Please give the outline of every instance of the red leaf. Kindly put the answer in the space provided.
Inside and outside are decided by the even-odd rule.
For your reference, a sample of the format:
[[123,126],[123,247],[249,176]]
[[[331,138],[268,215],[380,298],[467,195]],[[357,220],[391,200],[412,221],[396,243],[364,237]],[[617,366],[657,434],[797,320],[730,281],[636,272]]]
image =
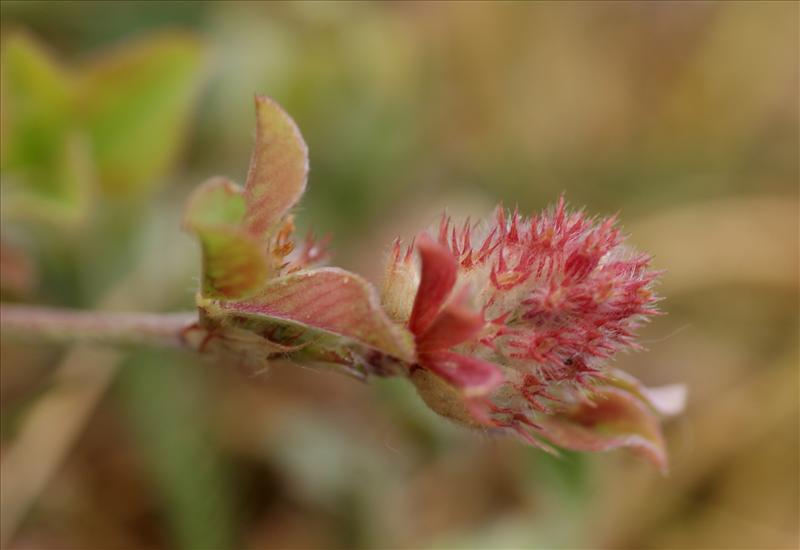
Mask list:
[[422,264],[421,269],[421,277],[409,322],[409,328],[414,335],[420,335],[428,329],[438,314],[456,282],[457,272],[456,260],[447,248],[437,243],[426,234],[422,234],[417,242],[417,249],[420,254]]

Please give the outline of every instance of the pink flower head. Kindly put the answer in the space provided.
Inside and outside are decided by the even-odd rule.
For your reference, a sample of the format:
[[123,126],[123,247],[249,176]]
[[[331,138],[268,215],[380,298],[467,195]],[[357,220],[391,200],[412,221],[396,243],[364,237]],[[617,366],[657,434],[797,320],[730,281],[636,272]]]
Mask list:
[[[493,218],[481,224],[454,225],[449,216],[443,216],[435,239],[423,232],[404,252],[397,240],[386,273],[382,299],[390,316],[407,325],[417,344],[418,362],[411,367],[411,377],[426,403],[438,413],[466,425],[489,427],[513,433],[530,443],[552,451],[549,443],[580,450],[605,450],[624,446],[632,448],[666,469],[666,456],[657,416],[657,399],[633,379],[608,367],[608,362],[618,351],[639,349],[633,331],[657,312],[653,285],[659,273],[648,268],[650,257],[628,248],[614,218],[596,219],[566,209],[563,197],[555,208],[529,219],[498,208]],[[414,263],[414,250],[418,252],[419,266]]]

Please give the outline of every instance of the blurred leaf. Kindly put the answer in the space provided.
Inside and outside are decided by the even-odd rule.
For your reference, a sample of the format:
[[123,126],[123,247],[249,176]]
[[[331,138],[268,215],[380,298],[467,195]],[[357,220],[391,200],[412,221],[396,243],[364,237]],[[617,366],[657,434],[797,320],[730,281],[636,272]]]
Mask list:
[[[3,41],[2,56],[2,139],[3,166],[12,168],[52,156],[55,142],[63,139],[71,122],[70,107],[71,83],[67,74],[52,61],[43,47],[26,34],[17,33],[9,36]],[[12,133],[14,140],[8,139]]]
[[2,93],[0,104],[1,154],[0,167],[3,173],[3,213],[15,216],[30,216],[35,218],[67,223],[78,221],[85,215],[88,206],[90,169],[86,145],[80,135],[75,131],[72,104],[74,89],[71,77],[53,61],[43,47],[26,34],[16,33],[4,40],[0,62],[0,89]]
[[106,191],[123,194],[138,194],[152,188],[177,153],[200,82],[201,72],[201,47],[199,42],[185,34],[166,34],[159,37],[152,37],[110,52],[88,66],[82,75],[81,86],[80,111],[91,139],[100,182]]
[[106,55],[82,69],[71,71],[58,65],[48,51],[36,41],[22,32],[4,37],[0,65],[2,98],[0,118],[3,212],[15,217],[65,224],[81,222],[89,212],[95,180],[106,190],[130,196],[148,191],[156,185],[176,153],[200,84],[201,68],[201,49],[197,41],[185,35],[169,34],[145,40]]

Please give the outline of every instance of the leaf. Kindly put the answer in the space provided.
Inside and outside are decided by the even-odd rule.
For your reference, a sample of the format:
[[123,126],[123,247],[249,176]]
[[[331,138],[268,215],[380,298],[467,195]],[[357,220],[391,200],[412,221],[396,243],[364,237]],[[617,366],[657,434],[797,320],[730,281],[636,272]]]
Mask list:
[[70,71],[58,65],[44,48],[25,34],[13,33],[3,41],[1,61],[0,140],[4,214],[62,223],[79,223],[87,217],[91,201],[93,184],[97,177],[105,189],[128,194],[153,188],[176,153],[200,82],[200,47],[196,41],[184,35],[168,34],[112,52],[78,71]]
[[245,231],[241,224],[245,211],[244,197],[241,189],[225,178],[213,178],[197,188],[189,199],[184,218],[184,227],[194,233],[200,240],[203,257],[203,272],[202,293],[204,297],[233,299],[247,297],[262,287],[269,274],[269,264],[265,248],[260,240]]
[[4,40],[0,60],[0,165],[2,171],[4,215],[67,223],[74,223],[84,218],[88,210],[91,170],[88,149],[84,139],[74,128],[74,115],[72,107],[74,88],[72,80],[66,71],[51,59],[50,55],[41,45],[25,34],[15,33]]
[[263,288],[258,295],[248,299],[221,303],[220,307],[226,311],[272,319],[289,321],[349,338],[392,356],[408,362],[415,362],[415,353],[411,335],[401,327],[390,321],[381,307],[373,287],[359,276],[338,268],[321,268],[315,270],[298,272],[271,280]]
[[0,65],[2,69],[2,93],[0,97],[2,128],[2,151],[3,167],[26,166],[53,156],[67,132],[71,119],[70,109],[71,83],[67,73],[53,61],[45,48],[26,34],[16,33],[3,40],[2,54]]
[[233,226],[239,226],[243,220],[246,208],[242,189],[237,185],[226,178],[216,177],[207,181],[194,190],[187,203],[184,219],[184,228],[194,230],[201,227],[224,225]]
[[173,33],[149,38],[108,53],[85,68],[80,81],[81,94],[78,106],[91,140],[100,183],[106,191],[121,194],[141,194],[154,186],[176,155],[201,83],[202,71],[202,53],[200,43],[188,35]]
[[239,228],[223,226],[213,226],[195,231],[201,242],[203,258],[203,276],[202,293],[204,297],[234,299],[244,297],[255,292],[262,286],[268,275],[268,264],[260,242]]
[[605,451],[626,447],[652,462],[665,474],[668,469],[668,462],[664,440],[656,414],[644,403],[632,394],[615,387],[598,387],[591,403],[583,401],[575,404],[572,409],[555,416],[543,416],[536,419],[541,428],[540,434],[552,443],[567,449],[592,452]]
[[245,188],[247,207],[245,223],[251,233],[261,235],[278,223],[291,207],[295,205],[305,191],[308,169],[308,150],[300,132],[292,118],[273,100],[264,96],[256,96],[255,101],[257,116],[256,139],[249,167]]
[[85,220],[90,210],[93,176],[88,145],[81,135],[73,133],[66,137],[60,147],[51,158],[43,158],[39,165],[18,171],[6,170],[3,174],[2,205],[3,215],[12,218],[31,219],[42,222],[71,226],[79,224]]

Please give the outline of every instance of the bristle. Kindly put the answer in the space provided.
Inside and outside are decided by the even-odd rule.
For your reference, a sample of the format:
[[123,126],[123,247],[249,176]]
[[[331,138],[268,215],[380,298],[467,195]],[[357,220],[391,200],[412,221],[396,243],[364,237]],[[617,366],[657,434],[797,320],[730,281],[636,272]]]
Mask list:
[[403,261],[408,264],[411,260],[415,249],[416,237],[414,237],[408,247],[405,253],[404,259]]
[[471,234],[470,221],[469,216],[465,221],[464,226],[462,230],[462,254],[470,253],[470,255],[472,251],[471,240]]
[[438,242],[444,246],[447,246],[448,233],[448,229],[450,222],[449,216],[445,213],[443,213],[440,221],[438,235]]
[[459,249],[457,231],[454,224],[451,229],[451,241],[450,248],[453,255],[457,257],[461,255]]

